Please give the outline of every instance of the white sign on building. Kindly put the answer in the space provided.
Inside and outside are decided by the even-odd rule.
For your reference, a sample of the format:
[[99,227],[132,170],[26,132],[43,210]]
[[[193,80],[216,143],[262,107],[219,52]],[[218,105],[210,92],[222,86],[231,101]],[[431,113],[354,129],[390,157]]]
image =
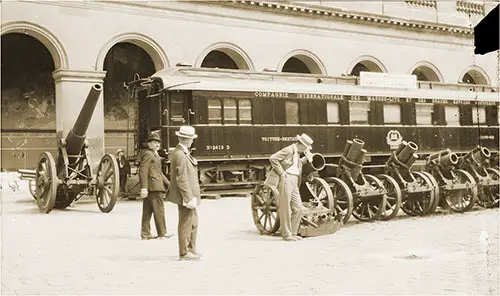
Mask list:
[[417,88],[417,80],[416,75],[394,74],[383,73],[369,72],[360,72],[360,85],[363,86],[375,87],[390,88],[397,88],[412,89]]

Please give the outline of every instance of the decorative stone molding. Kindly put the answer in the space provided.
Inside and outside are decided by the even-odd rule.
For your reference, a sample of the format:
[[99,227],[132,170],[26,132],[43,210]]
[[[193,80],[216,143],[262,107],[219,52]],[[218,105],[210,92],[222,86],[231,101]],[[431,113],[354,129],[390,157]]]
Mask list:
[[93,83],[102,84],[106,74],[106,71],[91,71],[83,70],[63,69],[59,69],[53,72],[53,76],[55,83],[64,82],[72,82]]
[[463,13],[470,14],[476,14],[483,15],[485,11],[484,3],[476,2],[477,1],[464,0],[460,0],[456,2],[456,10]]
[[327,75],[326,68],[320,58],[309,50],[299,49],[300,50],[295,50],[289,53],[282,58],[278,65],[277,70],[281,71],[288,60],[293,57],[297,58],[306,64],[306,65],[310,70],[312,74],[316,74]]
[[252,61],[247,52],[235,44],[227,42],[220,42],[213,44],[206,48],[198,57],[195,63],[195,67],[200,67],[204,59],[211,51],[216,50],[221,51],[225,53],[234,60],[239,69],[250,70],[252,71],[255,70],[254,65]]
[[363,22],[372,24],[374,23],[382,25],[404,28],[404,30],[421,30],[434,31],[437,33],[451,33],[463,35],[473,35],[473,30],[468,27],[441,24],[430,22],[412,20],[390,17],[383,15],[359,12],[353,12],[327,7],[307,5],[284,2],[273,2],[245,0],[231,0],[231,2],[227,1],[208,1],[203,3],[208,3],[215,5],[231,6],[237,8],[239,8],[243,6],[265,11],[284,14],[293,14],[318,18],[321,17],[353,22]]
[[423,7],[436,9],[437,4],[436,2],[438,1],[428,0],[407,0],[406,3],[410,5]]

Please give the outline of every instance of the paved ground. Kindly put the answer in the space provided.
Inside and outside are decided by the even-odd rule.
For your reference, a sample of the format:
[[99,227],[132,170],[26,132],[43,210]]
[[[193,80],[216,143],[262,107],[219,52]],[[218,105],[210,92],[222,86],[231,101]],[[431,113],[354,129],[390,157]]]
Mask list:
[[[351,222],[334,235],[305,239],[299,242],[285,242],[276,237],[259,235],[252,222],[249,199],[233,198],[203,201],[200,216],[199,250],[204,254],[200,262],[177,262],[177,236],[169,240],[141,241],[139,237],[141,201],[120,201],[110,214],[102,214],[94,202],[81,202],[66,210],[55,210],[49,214],[41,214],[27,190],[27,184],[20,182],[20,189],[14,192],[7,184],[10,179],[3,174],[2,187],[2,264],[2,294],[99,294],[103,295],[162,294],[291,294],[438,295],[499,295],[499,209],[479,210],[463,214],[440,214],[424,218],[403,217],[389,222],[365,223]],[[170,232],[176,233],[177,213],[174,205],[166,204],[167,226]]]

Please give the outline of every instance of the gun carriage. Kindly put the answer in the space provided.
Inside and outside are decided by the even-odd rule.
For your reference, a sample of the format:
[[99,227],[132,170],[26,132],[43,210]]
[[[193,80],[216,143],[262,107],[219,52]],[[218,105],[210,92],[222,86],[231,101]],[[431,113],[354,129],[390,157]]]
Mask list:
[[[299,190],[303,206],[301,222],[299,229],[299,234],[304,237],[328,234],[335,232],[340,224],[339,212],[336,210],[334,197],[328,184],[323,179],[319,177],[317,172],[321,170],[325,167],[325,160],[323,156],[319,154],[312,154],[312,161],[304,165],[302,171],[301,182]],[[279,193],[276,187],[269,186],[265,184],[260,184],[255,187],[251,197],[252,212],[254,223],[261,234],[274,234],[279,230],[280,224],[278,212],[279,207],[278,202]]]
[[500,174],[499,170],[490,167],[490,161],[491,153],[489,149],[483,146],[478,146],[472,150],[461,158],[458,162],[458,167],[470,173],[476,182],[478,191],[478,199],[475,201],[481,206],[487,208],[495,207],[499,205],[500,195],[499,189],[500,183]]
[[385,174],[379,176],[383,179],[391,176],[397,183],[401,192],[401,199],[394,199],[390,200],[391,210],[384,213],[382,219],[386,220],[396,216],[401,208],[406,214],[411,216],[426,215],[431,213],[437,208],[439,200],[439,190],[438,183],[430,173],[424,172],[413,171],[412,166],[418,158],[417,152],[418,146],[413,142],[402,141],[398,147],[387,161],[385,167]]
[[334,194],[337,203],[337,207],[344,213],[344,223],[347,222],[351,214],[360,221],[371,221],[379,219],[383,213],[386,206],[386,201],[388,192],[380,179],[372,175],[362,173],[362,163],[367,152],[363,147],[365,143],[361,140],[356,138],[352,141],[348,140],[338,164],[327,164],[336,169],[336,177],[329,177],[325,179]]
[[39,158],[36,170],[19,170],[22,178],[34,180],[35,186],[33,191],[30,184],[30,190],[34,196],[41,212],[48,213],[54,208],[61,209],[65,208],[85,195],[95,195],[98,206],[102,212],[107,213],[113,209],[119,192],[119,174],[117,161],[113,155],[107,154],[103,156],[95,172],[91,162],[89,146],[86,140],[86,133],[97,102],[102,89],[101,85],[96,84],[91,89],[75,123],[65,139],[59,141],[57,158],[55,159],[50,152],[43,152]]
[[425,170],[431,174],[432,174],[438,183],[440,196],[438,198],[439,205],[444,208],[449,208],[456,212],[464,212],[469,210],[473,207],[478,196],[478,192],[476,182],[470,173],[463,169],[458,169],[459,157],[449,149],[447,149],[440,152],[430,155],[427,159]]

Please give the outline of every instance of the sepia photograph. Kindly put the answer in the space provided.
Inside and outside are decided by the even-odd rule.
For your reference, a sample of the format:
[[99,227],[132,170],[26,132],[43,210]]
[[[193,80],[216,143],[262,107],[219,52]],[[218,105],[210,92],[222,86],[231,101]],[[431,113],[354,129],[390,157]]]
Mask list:
[[499,1],[489,0],[323,0],[316,1],[206,0],[4,0],[0,2],[1,41],[0,172],[0,295],[500,295],[500,96]]

